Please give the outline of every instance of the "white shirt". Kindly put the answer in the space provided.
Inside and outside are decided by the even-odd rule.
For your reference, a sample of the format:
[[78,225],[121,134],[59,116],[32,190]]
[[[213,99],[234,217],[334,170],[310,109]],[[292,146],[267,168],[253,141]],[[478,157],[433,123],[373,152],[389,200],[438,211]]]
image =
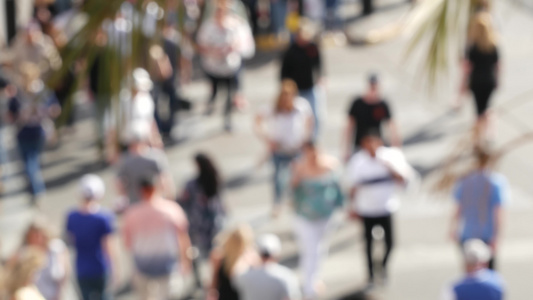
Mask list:
[[285,113],[278,113],[272,110],[265,113],[264,116],[268,121],[266,126],[270,129],[268,133],[271,139],[279,144],[279,152],[292,153],[299,151],[304,142],[307,137],[308,132],[308,121],[312,114],[311,108],[308,101],[298,96],[294,101],[294,107],[293,111]]
[[[198,44],[208,49],[207,53],[201,55],[201,62],[202,66],[207,73],[217,76],[232,76],[239,70],[242,64],[242,56],[251,57],[255,50],[253,38],[249,26],[243,21],[236,17],[227,17],[223,27],[217,25],[213,19],[208,20],[200,27],[198,35]],[[225,54],[220,54],[216,52],[221,50],[232,48],[230,52]]]
[[400,203],[396,195],[399,185],[393,178],[389,169],[384,162],[386,162],[400,174],[405,177],[409,177],[412,170],[408,164],[401,150],[395,148],[381,147],[377,150],[375,159],[366,151],[362,150],[356,153],[351,159],[348,164],[347,171],[347,178],[349,186],[356,188],[355,200],[352,209],[362,216],[367,217],[377,217],[389,215],[399,209]]
[[139,91],[131,101],[128,96],[121,99],[121,117],[120,124],[122,131],[121,140],[127,143],[129,139],[129,131],[128,129],[130,125],[135,123],[142,122],[146,123],[147,128],[151,128],[154,121],[155,104],[149,92]]

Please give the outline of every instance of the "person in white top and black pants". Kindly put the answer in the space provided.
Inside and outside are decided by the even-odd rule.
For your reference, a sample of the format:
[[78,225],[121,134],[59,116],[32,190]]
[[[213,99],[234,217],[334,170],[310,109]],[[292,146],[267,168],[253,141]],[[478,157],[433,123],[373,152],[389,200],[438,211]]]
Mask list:
[[347,173],[350,190],[351,205],[349,210],[351,219],[361,220],[364,226],[364,235],[366,243],[366,252],[368,267],[369,287],[373,286],[374,281],[373,246],[373,229],[378,226],[383,229],[386,249],[381,266],[381,276],[385,282],[387,275],[386,266],[394,244],[393,225],[392,215],[399,209],[400,204],[396,194],[399,187],[404,187],[411,179],[415,173],[409,165],[400,149],[383,146],[383,141],[377,132],[368,131],[364,136],[361,143],[361,150],[352,156],[347,167]]

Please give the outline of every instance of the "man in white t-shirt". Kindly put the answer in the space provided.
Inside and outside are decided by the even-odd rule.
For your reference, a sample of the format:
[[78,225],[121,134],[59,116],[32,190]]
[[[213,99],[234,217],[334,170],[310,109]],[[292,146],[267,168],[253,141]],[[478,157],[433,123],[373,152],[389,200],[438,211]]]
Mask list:
[[381,274],[384,280],[386,279],[386,267],[393,245],[393,229],[392,214],[399,209],[400,204],[396,194],[398,187],[402,187],[411,178],[414,172],[407,162],[400,149],[385,147],[378,133],[369,132],[364,135],[361,144],[362,150],[356,153],[350,160],[347,168],[351,202],[350,211],[350,218],[363,221],[365,235],[369,282],[369,288],[374,284],[374,267],[372,254],[373,238],[373,229],[378,226],[384,230],[386,249],[381,266]]

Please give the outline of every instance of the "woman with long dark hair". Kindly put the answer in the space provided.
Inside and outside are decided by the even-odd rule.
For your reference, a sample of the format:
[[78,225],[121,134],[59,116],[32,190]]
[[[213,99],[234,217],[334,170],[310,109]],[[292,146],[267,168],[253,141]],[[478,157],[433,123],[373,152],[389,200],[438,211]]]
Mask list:
[[197,286],[201,287],[201,281],[199,271],[199,259],[207,257],[212,249],[213,240],[220,231],[223,223],[225,212],[220,193],[221,191],[221,180],[217,168],[207,154],[199,153],[194,158],[198,174],[195,178],[187,183],[184,191],[179,200],[187,215],[190,223],[189,230],[192,245],[197,249],[197,255],[193,262]]

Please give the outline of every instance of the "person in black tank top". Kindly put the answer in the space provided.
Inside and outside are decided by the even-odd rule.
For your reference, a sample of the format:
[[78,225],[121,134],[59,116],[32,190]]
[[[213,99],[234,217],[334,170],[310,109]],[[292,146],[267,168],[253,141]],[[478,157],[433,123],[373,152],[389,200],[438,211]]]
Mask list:
[[239,300],[240,296],[238,291],[235,287],[233,280],[238,276],[244,273],[251,267],[258,264],[260,260],[259,256],[254,248],[254,241],[253,230],[248,225],[242,225],[228,233],[221,246],[213,251],[211,259],[213,270],[211,287],[207,299],[230,300]]
[[486,11],[479,11],[473,18],[470,28],[470,38],[471,45],[467,51],[463,65],[464,75],[461,91],[461,95],[470,90],[475,100],[477,115],[477,119],[475,131],[477,141],[488,132],[488,110],[491,96],[498,85],[499,61],[499,52],[496,40],[496,35],[491,15]]

